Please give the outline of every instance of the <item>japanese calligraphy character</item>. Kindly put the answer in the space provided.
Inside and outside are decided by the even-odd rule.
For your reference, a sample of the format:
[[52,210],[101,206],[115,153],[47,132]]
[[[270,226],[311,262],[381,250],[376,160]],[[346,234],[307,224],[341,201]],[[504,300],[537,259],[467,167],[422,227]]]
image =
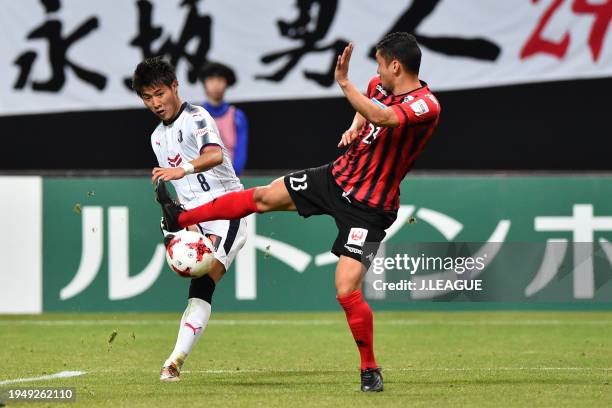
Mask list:
[[[139,15],[138,24],[138,34],[129,44],[142,50],[143,58],[158,56],[168,56],[172,65],[176,67],[179,60],[184,59],[189,63],[188,78],[189,83],[195,83],[198,78],[198,73],[202,66],[208,61],[207,56],[210,46],[212,19],[207,15],[200,15],[197,8],[197,3],[201,0],[182,0],[179,6],[188,8],[188,13],[178,40],[174,42],[169,35],[157,51],[152,48],[152,43],[163,35],[163,27],[152,25],[153,6],[149,0],[138,0],[137,7]],[[198,41],[194,52],[187,52],[187,46],[194,38]],[[130,78],[125,80],[126,85],[131,88]]]
[[[51,77],[45,81],[31,81],[32,90],[38,91],[59,92],[65,84],[66,78],[65,70],[68,66],[81,80],[90,84],[101,91],[106,85],[106,77],[101,74],[85,69],[67,59],[68,49],[76,42],[82,39],[98,27],[98,18],[91,17],[66,37],[62,37],[62,22],[53,18],[48,18],[46,22],[32,31],[27,36],[28,40],[39,39],[44,39],[48,40],[49,58],[51,69]],[[27,85],[32,68],[38,56],[36,52],[29,50],[20,55],[14,62],[20,69],[19,76],[13,85],[14,89],[22,89]],[[48,14],[59,10],[61,6],[59,0],[41,0]]]
[[[288,56],[286,64],[273,74],[265,75],[258,75],[254,78],[278,82],[282,81],[289,72],[294,69],[305,55],[312,52],[322,52],[330,50],[334,51],[330,61],[330,65],[326,72],[317,72],[308,70],[302,71],[305,77],[325,87],[331,86],[334,81],[334,72],[336,57],[349,42],[340,38],[327,45],[318,45],[327,35],[337,10],[338,0],[296,0],[296,6],[299,10],[299,15],[295,21],[290,22],[279,20],[277,23],[281,36],[301,42],[299,47],[276,52],[263,56],[260,60],[266,65]],[[308,28],[314,23],[314,28]]]
[[[410,6],[385,35],[392,32],[403,31],[411,33],[415,36],[419,44],[431,50],[450,56],[458,56],[487,61],[494,61],[499,57],[500,51],[500,47],[493,42],[483,38],[438,37],[432,37],[419,34],[417,30],[422,21],[433,12],[441,0],[432,0],[428,1],[412,1]],[[370,52],[370,57],[374,59],[376,50],[374,46]]]

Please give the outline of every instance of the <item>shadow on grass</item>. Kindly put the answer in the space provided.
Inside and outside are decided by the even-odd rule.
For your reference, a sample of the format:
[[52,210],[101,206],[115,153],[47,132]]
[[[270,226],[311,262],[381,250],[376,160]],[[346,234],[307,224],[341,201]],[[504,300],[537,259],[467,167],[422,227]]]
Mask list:
[[[246,387],[269,386],[283,387],[301,385],[322,385],[337,384],[342,385],[352,382],[359,381],[359,373],[356,369],[354,373],[347,371],[309,371],[271,372],[242,372],[238,371],[229,375],[191,374],[200,377],[195,381],[202,381],[202,383]],[[483,378],[479,377],[450,379],[446,378],[425,378],[391,372],[384,373],[385,384],[390,386],[397,385],[409,387],[422,386],[452,387],[457,386],[476,386],[481,387],[505,385],[581,385],[596,385],[600,382],[591,376],[582,378],[564,376],[564,378],[557,376],[542,377],[524,376],[520,378],[506,376],[502,377],[498,375],[493,378]]]

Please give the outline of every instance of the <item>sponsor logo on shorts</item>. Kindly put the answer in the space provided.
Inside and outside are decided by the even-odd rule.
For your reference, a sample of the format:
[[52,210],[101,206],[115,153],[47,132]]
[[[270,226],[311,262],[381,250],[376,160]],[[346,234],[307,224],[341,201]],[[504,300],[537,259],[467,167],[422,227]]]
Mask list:
[[363,255],[363,251],[360,249],[349,247],[348,245],[344,245],[344,248],[348,250],[348,251],[359,255]]
[[351,201],[349,197],[353,189],[352,187],[349,191],[343,191],[342,193],[342,197],[344,198],[350,203]]
[[347,245],[353,245],[357,246],[362,247],[365,242],[368,233],[368,229],[358,228],[351,228],[351,229],[348,236]]

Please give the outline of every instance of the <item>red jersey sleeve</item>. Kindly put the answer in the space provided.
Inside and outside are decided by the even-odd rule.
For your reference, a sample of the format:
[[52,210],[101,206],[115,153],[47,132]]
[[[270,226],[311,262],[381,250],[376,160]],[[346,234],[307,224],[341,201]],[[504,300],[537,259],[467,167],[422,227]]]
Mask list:
[[430,93],[423,95],[419,96],[415,99],[398,104],[391,107],[394,111],[400,123],[399,126],[404,126],[407,124],[415,124],[434,121],[438,118],[440,111],[439,101]]
[[376,87],[380,82],[379,76],[375,76],[369,81],[366,92],[366,96],[370,98],[372,97],[376,89]]

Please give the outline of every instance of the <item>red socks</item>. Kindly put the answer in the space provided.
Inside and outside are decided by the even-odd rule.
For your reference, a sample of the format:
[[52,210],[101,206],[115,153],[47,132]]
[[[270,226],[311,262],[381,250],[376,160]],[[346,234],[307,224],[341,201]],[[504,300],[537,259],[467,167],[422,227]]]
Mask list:
[[375,358],[373,348],[373,315],[369,305],[364,300],[360,289],[346,296],[336,298],[345,311],[346,317],[350,328],[358,348],[361,358],[361,370],[368,368],[378,368]]
[[242,218],[252,213],[257,212],[257,207],[253,197],[255,188],[252,188],[247,190],[228,193],[205,204],[184,212],[179,215],[178,221],[180,226],[184,228],[202,222],[221,219],[225,219],[229,220]]

